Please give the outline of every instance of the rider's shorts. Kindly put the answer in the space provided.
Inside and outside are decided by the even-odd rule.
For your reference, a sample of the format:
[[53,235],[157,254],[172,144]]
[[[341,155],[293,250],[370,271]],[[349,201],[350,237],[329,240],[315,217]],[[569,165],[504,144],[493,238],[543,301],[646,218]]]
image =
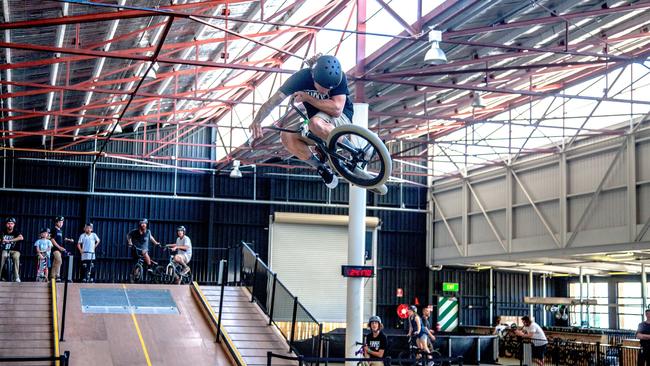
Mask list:
[[187,264],[189,263],[191,259],[191,255],[190,255],[186,253],[178,253],[182,258],[183,256],[184,263]]
[[341,113],[342,114],[338,117],[334,117],[329,115],[328,114],[321,111],[314,115],[314,117],[317,117],[336,127],[343,125],[350,124],[352,123],[348,117],[345,114]]
[[148,247],[138,247],[134,245],[132,248],[132,258],[137,260],[141,254],[143,256],[144,254],[148,252]]

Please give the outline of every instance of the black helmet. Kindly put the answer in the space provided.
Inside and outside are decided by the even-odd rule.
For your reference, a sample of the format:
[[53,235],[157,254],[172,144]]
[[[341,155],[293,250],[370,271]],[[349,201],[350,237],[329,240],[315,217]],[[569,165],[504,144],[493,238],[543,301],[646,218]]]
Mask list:
[[148,225],[149,223],[148,219],[146,218],[144,218],[140,220],[139,223],[140,224],[144,224]]
[[182,225],[181,225],[177,227],[176,230],[177,231],[181,231],[186,232],[186,228]]
[[66,219],[62,216],[57,216],[54,218],[54,222],[64,221]]
[[378,316],[374,315],[369,318],[368,323],[369,324],[373,322],[379,322],[377,323],[382,324],[381,318]]
[[93,224],[89,222],[84,225],[91,228],[93,228]]
[[5,223],[11,222],[15,224],[16,223],[16,219],[13,217],[8,217],[7,219],[6,217]]
[[43,233],[45,232],[49,234],[50,233],[50,229],[45,227],[43,228],[41,228],[39,233]]
[[410,305],[408,309],[412,311],[417,312],[417,307],[414,305]]
[[312,68],[312,75],[315,82],[326,88],[331,89],[339,85],[342,80],[342,72],[340,63],[336,57],[327,55],[325,55],[318,58]]

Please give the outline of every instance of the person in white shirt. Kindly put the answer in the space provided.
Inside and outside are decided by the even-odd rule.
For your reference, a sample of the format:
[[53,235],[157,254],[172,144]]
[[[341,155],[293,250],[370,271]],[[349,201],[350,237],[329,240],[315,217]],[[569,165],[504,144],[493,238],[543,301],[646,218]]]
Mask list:
[[[82,266],[88,270],[89,266],[89,262],[95,259],[95,251],[96,247],[100,244],[100,239],[93,231],[93,223],[87,223],[84,228],[84,232],[80,236],[77,244],[77,248],[81,254]],[[84,275],[85,278],[85,272]]]
[[169,244],[168,247],[173,251],[177,251],[177,253],[174,257],[174,261],[184,267],[180,274],[185,275],[191,271],[188,265],[191,259],[192,255],[192,245],[191,240],[186,234],[186,229],[183,225],[176,227],[177,235],[176,244]]
[[516,330],[515,334],[521,337],[530,339],[532,344],[532,358],[534,363],[541,366],[543,365],[545,351],[548,343],[547,338],[540,326],[531,320],[529,316],[523,316],[521,319],[524,325],[523,330]]

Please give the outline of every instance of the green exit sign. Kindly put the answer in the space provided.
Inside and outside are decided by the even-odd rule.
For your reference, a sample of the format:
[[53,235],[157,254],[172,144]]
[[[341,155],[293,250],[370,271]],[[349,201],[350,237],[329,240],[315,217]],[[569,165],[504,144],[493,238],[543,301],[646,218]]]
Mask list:
[[459,284],[457,283],[451,283],[443,282],[443,286],[442,290],[448,292],[458,292],[459,290]]

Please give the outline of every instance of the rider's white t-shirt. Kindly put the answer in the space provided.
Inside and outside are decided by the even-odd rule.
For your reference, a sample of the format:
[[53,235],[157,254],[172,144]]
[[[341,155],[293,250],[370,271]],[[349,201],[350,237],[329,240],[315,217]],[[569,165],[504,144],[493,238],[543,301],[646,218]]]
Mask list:
[[88,260],[95,259],[95,247],[96,243],[100,240],[98,236],[93,232],[89,235],[85,234],[87,233],[82,233],[79,238],[78,242],[81,246],[83,252],[89,252],[87,253],[82,253],[81,260]]
[[185,250],[178,249],[178,252],[181,253],[187,254],[189,256],[193,255],[192,254],[192,246],[191,239],[186,235],[181,239],[182,238],[177,238],[176,243],[177,246],[187,246],[188,248],[189,249]]

